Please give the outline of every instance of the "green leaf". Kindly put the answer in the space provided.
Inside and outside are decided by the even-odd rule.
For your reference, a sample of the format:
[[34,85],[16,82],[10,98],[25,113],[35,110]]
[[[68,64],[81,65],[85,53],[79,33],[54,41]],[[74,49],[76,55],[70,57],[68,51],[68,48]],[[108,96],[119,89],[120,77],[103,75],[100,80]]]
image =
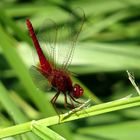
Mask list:
[[67,140],[61,136],[49,128],[43,125],[38,124],[36,121],[33,121],[32,124],[32,129],[31,129],[33,133],[40,137],[41,138],[45,140],[47,139],[52,140]]

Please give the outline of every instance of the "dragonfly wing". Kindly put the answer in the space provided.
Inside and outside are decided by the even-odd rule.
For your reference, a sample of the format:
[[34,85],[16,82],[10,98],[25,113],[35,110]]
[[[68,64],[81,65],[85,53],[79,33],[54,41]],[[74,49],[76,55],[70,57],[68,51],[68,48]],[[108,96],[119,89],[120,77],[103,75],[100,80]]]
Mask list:
[[35,66],[31,66],[31,68],[29,70],[34,83],[35,83],[36,87],[43,91],[45,91],[45,92],[50,90],[51,88],[51,84],[47,78],[42,74],[41,73],[39,70],[39,68]]
[[[48,60],[52,65],[55,70],[56,67],[57,69],[60,63],[63,66],[59,67],[63,69],[63,70],[67,70],[68,67],[71,63],[73,55],[75,48],[76,43],[80,32],[81,32],[85,19],[85,15],[82,9],[78,8],[77,9],[72,11],[64,23],[56,24],[55,21],[54,21],[50,19],[46,19],[43,23],[37,35],[37,37],[41,45],[41,47],[44,51],[42,52],[46,52],[46,57]],[[67,45],[60,45],[62,44],[66,43],[65,44]]]
[[37,37],[41,45],[42,51],[43,49],[46,54],[46,56],[49,62],[51,62],[51,63],[55,69],[56,61],[56,50],[57,34],[57,25],[53,20],[49,19],[45,19],[39,30],[38,34],[37,32]]
[[67,44],[69,49],[67,54],[66,55],[66,56],[63,62],[63,69],[66,69],[66,71],[68,67],[71,63],[73,56],[75,48],[75,46],[77,42],[78,38],[84,24],[85,20],[85,15],[84,11],[80,8],[76,8],[78,9],[72,11],[70,18],[71,26],[69,26],[69,27],[68,43]]

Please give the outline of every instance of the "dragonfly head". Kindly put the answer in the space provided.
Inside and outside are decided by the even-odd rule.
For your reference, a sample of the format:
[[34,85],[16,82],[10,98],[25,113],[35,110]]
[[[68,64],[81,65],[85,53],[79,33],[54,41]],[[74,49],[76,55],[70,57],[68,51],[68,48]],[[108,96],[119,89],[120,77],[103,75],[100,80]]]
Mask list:
[[71,93],[74,98],[79,98],[83,95],[84,91],[82,87],[78,84],[74,84],[72,91],[72,93]]

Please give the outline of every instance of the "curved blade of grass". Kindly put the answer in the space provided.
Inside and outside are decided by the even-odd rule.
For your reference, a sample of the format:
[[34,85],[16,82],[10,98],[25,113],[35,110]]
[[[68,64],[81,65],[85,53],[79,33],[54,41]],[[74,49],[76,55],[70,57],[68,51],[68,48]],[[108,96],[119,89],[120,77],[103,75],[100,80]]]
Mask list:
[[18,37],[18,38],[22,40],[26,40],[30,45],[31,43],[31,41],[29,37],[19,28],[13,20],[6,15],[5,11],[1,8],[0,11],[1,15],[0,13],[0,21],[11,28],[11,30],[13,30]]
[[[140,50],[139,46],[133,45],[126,45],[122,44],[118,45],[106,43],[101,43],[89,42],[87,43],[78,43],[76,47],[75,54],[72,62],[74,63],[71,63],[78,66],[76,68],[76,66],[72,69],[70,70],[74,71],[78,73],[84,73],[103,72],[111,72],[129,69],[140,69]],[[78,57],[81,56],[80,58]]]
[[67,140],[52,130],[47,127],[43,125],[38,124],[36,121],[33,121],[32,124],[32,130],[31,131],[35,134],[41,138],[45,140],[47,139],[52,140]]
[[[113,13],[113,12],[122,10],[123,9],[127,8],[131,7],[130,8],[134,6],[136,8],[140,6],[140,1],[136,0],[132,0],[118,1],[111,0],[107,1],[102,0],[96,1],[87,0],[86,2],[84,1],[71,1],[71,6],[74,7],[78,7],[76,6],[83,8],[86,14],[87,15],[91,15],[91,14],[96,16],[100,16],[105,15],[109,13]],[[132,10],[131,8],[130,10]]]
[[110,17],[103,19],[101,19],[100,23],[99,21],[96,23],[91,24],[91,26],[87,25],[89,26],[84,30],[83,29],[79,37],[82,41],[83,40],[90,37],[106,28],[118,21],[125,18],[127,15],[128,17],[128,13],[123,11],[124,12],[115,13],[115,14],[110,16]]
[[98,127],[100,126],[93,126],[93,127],[91,126],[86,128],[82,128],[78,130],[78,133],[81,135],[89,135],[94,137],[95,136],[99,136],[101,138],[110,139],[114,140],[112,139],[123,140],[133,140],[131,139],[139,140],[139,138],[140,120],[133,120],[131,121],[124,122],[120,123],[117,123],[105,125]]
[[[105,103],[100,104],[98,105],[92,106],[88,108],[77,112],[69,115],[69,113],[63,114],[59,116],[61,117],[57,116],[47,118],[40,120],[37,121],[38,124],[46,126],[49,126],[70,121],[82,118],[89,117],[110,112],[127,108],[138,106],[140,106],[140,97],[134,97],[132,98],[125,98],[118,100]],[[11,127],[3,129],[0,132],[0,138],[6,137],[10,136],[27,132],[31,131],[31,128],[32,122],[27,122],[29,123],[25,123]],[[61,118],[61,122],[60,120]]]
[[19,107],[26,113],[28,117],[32,119],[36,118],[40,118],[40,113],[38,112],[30,105],[15,92],[13,90],[11,93],[10,91],[10,96],[16,104],[18,104]]
[[[11,117],[14,121],[16,123],[22,123],[28,121],[29,121],[29,120],[17,106],[12,100],[9,95],[9,93],[2,84],[0,81],[0,101],[2,105],[7,111],[7,112]],[[32,134],[27,134],[26,138],[27,137],[30,139],[37,139],[37,137],[36,137]]]
[[[140,97],[135,97],[131,98],[125,98],[114,101],[109,102],[100,104],[98,105],[93,106],[87,109],[80,111],[77,113],[79,118],[87,117],[91,115],[92,116],[105,113],[107,112],[111,112],[116,110],[120,110],[126,108],[128,108],[136,106],[140,106]],[[72,114],[71,113],[70,118],[68,114],[63,114],[65,115],[64,118],[64,122],[67,121],[73,120],[73,119],[77,118],[77,115],[76,114]]]

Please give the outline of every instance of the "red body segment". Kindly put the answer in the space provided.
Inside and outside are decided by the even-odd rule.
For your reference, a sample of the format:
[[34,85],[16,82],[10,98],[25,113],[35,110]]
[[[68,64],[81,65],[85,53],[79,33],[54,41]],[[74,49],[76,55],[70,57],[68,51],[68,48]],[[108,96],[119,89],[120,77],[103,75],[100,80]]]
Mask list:
[[47,75],[51,75],[50,74],[52,71],[52,66],[51,65],[46,58],[41,48],[37,38],[35,34],[34,30],[31,23],[29,19],[27,19],[26,22],[27,28],[28,26],[29,33],[31,37],[33,42],[39,58],[40,64],[40,66],[43,71],[41,72],[45,72]]

